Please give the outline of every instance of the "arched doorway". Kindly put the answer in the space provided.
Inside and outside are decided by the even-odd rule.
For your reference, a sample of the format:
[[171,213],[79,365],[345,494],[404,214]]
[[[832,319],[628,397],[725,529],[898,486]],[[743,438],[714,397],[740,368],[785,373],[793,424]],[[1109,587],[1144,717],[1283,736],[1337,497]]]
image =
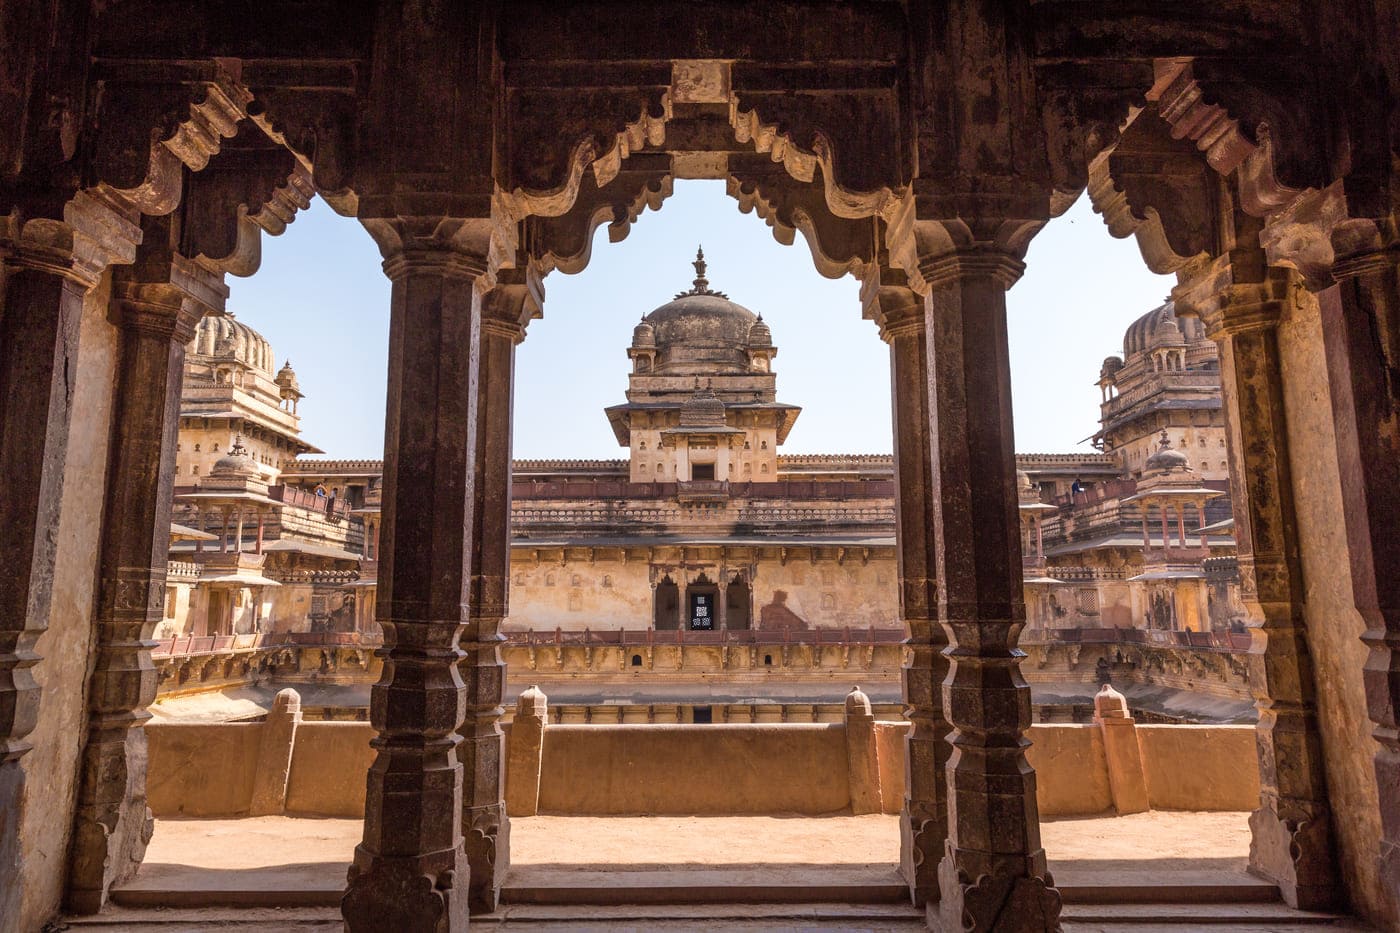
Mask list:
[[653,627],[658,631],[675,631],[679,624],[680,594],[678,584],[668,575],[656,585],[654,595]]

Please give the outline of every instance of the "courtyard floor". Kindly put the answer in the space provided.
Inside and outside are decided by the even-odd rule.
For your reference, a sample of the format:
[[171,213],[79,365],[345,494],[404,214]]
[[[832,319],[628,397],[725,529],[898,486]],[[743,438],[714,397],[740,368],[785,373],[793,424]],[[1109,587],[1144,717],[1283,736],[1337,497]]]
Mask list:
[[[820,817],[531,817],[511,820],[506,902],[497,916],[473,919],[473,925],[524,930],[760,929],[765,930],[909,930],[922,928],[922,919],[904,900],[896,868],[900,843],[896,816]],[[260,817],[232,820],[159,820],[140,875],[119,894],[120,906],[73,927],[86,930],[200,929],[243,925],[264,930],[334,929],[339,924],[335,905],[362,825],[355,820]],[[1204,901],[1227,903],[1229,930],[1366,929],[1351,922],[1299,915],[1283,923],[1284,909],[1270,900],[1268,887],[1245,873],[1249,843],[1247,813],[1154,812],[1129,816],[1046,821],[1041,832],[1056,882],[1066,898],[1066,931],[1206,929],[1212,924],[1188,920]],[[1176,886],[1172,906],[1145,905],[1162,886]],[[233,913],[195,909],[220,900],[246,906]],[[627,906],[606,906],[620,888],[628,891]],[[1188,913],[1164,928],[1156,922],[1174,911]],[[678,890],[693,904],[677,908]],[[851,891],[850,905],[830,906]],[[750,901],[737,916],[731,904]]]

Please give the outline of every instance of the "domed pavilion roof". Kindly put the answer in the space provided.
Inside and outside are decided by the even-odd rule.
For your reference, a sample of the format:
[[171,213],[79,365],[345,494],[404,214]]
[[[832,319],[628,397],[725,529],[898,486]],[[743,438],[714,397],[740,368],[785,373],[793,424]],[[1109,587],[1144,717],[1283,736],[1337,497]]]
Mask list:
[[643,323],[650,325],[656,345],[663,349],[670,345],[682,345],[698,348],[739,348],[748,346],[751,328],[758,320],[758,315],[729,299],[724,293],[711,289],[705,276],[706,268],[703,250],[699,250],[694,264],[697,275],[690,290],[677,294],[675,299],[657,308],[643,318]]
[[1122,343],[1126,359],[1160,346],[1178,346],[1199,341],[1206,340],[1204,328],[1199,319],[1192,317],[1178,317],[1173,302],[1168,301],[1132,322],[1126,332]]

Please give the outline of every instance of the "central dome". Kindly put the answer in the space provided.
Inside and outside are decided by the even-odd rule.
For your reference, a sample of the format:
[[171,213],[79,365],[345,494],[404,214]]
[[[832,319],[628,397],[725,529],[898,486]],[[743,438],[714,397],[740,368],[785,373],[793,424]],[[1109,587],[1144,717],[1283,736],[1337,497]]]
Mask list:
[[749,344],[750,330],[759,319],[754,312],[730,300],[724,293],[712,290],[705,276],[706,265],[702,249],[694,263],[697,275],[690,290],[678,294],[674,300],[659,307],[642,319],[653,328],[655,343],[662,348],[668,345],[685,345],[693,347],[745,347]]

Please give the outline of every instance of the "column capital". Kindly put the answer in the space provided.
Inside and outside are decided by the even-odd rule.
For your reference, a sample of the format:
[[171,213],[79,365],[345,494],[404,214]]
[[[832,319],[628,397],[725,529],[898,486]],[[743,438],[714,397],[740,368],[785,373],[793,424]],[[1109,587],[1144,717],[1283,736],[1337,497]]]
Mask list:
[[523,267],[502,269],[497,272],[494,286],[484,293],[481,308],[481,326],[484,334],[506,338],[517,344],[524,340],[529,322],[543,317],[544,288],[541,275],[531,263]]
[[1291,288],[1299,281],[1296,271],[1279,267],[1260,267],[1257,274],[1243,271],[1232,262],[1232,256],[1227,254],[1218,258],[1172,289],[1171,296],[1179,315],[1199,317],[1209,338],[1219,341],[1227,336],[1276,327],[1288,306]]
[[475,280],[484,288],[490,288],[501,261],[496,221],[488,217],[467,218],[444,216],[395,216],[378,218],[362,217],[361,222],[375,240],[384,259],[383,270],[392,282],[416,275],[428,275]]
[[106,199],[88,191],[79,191],[64,207],[62,220],[50,217],[25,217],[19,210],[0,217],[0,259],[6,266],[45,272],[71,280],[87,290],[94,287],[108,265],[132,263],[142,236],[141,228],[129,212],[119,209]]
[[903,268],[913,289],[922,294],[970,279],[991,279],[1007,290],[1018,281],[1025,269],[1023,259],[1031,240],[1044,224],[1043,219],[1025,219],[983,217],[940,220],[914,220],[902,229],[890,228],[888,242],[892,262]]
[[888,343],[899,337],[924,334],[925,328],[924,304],[920,296],[910,285],[908,275],[901,269],[883,261],[877,266],[872,266],[862,281],[860,296],[862,303],[863,316],[876,324],[882,340]]

